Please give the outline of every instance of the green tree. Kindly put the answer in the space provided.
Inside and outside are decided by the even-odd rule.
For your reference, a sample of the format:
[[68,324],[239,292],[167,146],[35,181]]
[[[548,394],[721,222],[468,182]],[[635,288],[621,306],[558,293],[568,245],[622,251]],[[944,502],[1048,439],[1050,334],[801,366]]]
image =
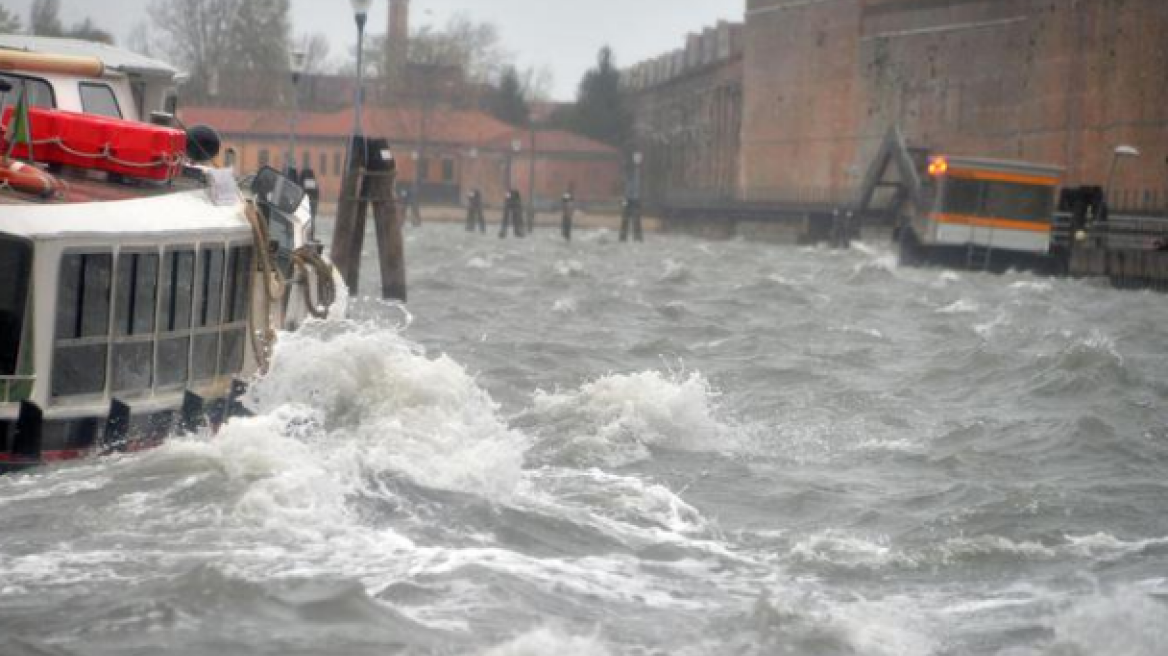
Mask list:
[[526,125],[530,117],[530,109],[525,98],[525,91],[518,71],[512,66],[508,66],[503,71],[498,83],[489,93],[485,101],[487,111],[500,120],[513,125]]
[[0,33],[19,33],[22,29],[22,25],[19,16],[13,13],[10,13],[8,9],[0,6]]
[[60,7],[59,0],[34,0],[31,9],[30,27],[33,34],[41,36],[59,37],[64,35],[65,31],[59,15]]
[[579,85],[576,106],[565,119],[568,127],[574,131],[613,146],[624,148],[630,144],[632,131],[632,116],[625,96],[620,86],[620,74],[616,67],[613,51],[607,45],[599,52],[597,66],[586,73]]

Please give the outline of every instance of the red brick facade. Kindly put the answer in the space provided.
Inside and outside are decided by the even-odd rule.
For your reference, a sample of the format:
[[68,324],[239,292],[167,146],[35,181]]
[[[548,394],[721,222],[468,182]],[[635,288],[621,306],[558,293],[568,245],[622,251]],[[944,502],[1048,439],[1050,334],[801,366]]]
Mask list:
[[1067,184],[1105,184],[1117,144],[1132,144],[1143,152],[1141,159],[1123,162],[1116,177],[1115,194],[1118,205],[1137,208],[1168,206],[1168,1],[1148,0],[749,0],[747,9],[741,195],[750,199],[849,199],[888,126],[899,123],[911,143],[957,154],[1025,160],[1065,166]]

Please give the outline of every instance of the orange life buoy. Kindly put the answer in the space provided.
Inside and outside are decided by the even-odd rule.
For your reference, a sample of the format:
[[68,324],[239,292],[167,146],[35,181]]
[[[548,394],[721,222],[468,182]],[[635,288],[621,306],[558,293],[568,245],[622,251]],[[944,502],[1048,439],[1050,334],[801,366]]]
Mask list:
[[5,162],[0,161],[0,187],[6,185],[18,191],[46,198],[52,196],[60,190],[60,184],[58,180],[48,173],[34,166],[15,160],[9,160]]

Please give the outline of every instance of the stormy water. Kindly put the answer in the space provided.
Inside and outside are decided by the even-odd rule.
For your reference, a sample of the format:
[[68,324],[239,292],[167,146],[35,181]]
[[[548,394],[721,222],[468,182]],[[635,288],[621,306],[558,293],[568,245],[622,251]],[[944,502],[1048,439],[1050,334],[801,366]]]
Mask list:
[[[561,656],[849,655],[1158,656],[1168,651],[1168,305],[1163,296],[1114,290],[1099,282],[900,268],[886,243],[872,242],[844,251],[652,234],[644,245],[619,244],[611,231],[583,231],[568,245],[547,230],[524,242],[466,234],[456,225],[428,225],[408,233],[411,302],[407,308],[357,297],[347,317],[312,323],[282,338],[272,372],[251,389],[254,417],[231,422],[218,435],[184,435],[153,451],[62,465],[0,479],[0,654],[273,654]],[[376,289],[371,259],[363,290]]]

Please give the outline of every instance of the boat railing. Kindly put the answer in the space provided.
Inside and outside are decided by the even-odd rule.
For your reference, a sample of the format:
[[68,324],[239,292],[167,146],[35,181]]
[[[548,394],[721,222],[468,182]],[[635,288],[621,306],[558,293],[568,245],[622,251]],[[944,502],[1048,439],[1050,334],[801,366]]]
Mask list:
[[0,403],[7,403],[27,400],[31,395],[32,389],[36,379],[36,375],[13,375],[11,376],[0,376]]

